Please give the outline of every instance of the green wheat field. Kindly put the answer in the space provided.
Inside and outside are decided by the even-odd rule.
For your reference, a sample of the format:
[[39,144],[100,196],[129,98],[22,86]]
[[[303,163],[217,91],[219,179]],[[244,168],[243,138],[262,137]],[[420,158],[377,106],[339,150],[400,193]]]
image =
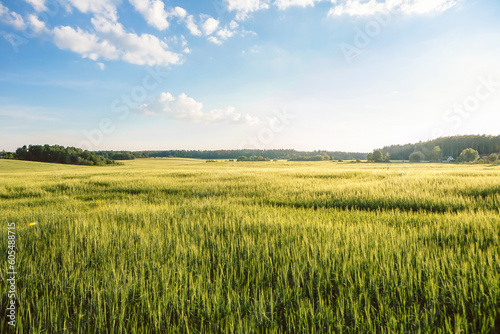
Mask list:
[[[2,233],[1,251],[7,254],[7,224],[15,221],[17,285],[16,333],[500,333],[500,166],[431,164],[375,164],[342,162],[212,162],[184,159],[137,159],[121,166],[95,167],[64,165],[0,159],[0,217]],[[2,260],[2,310],[7,308],[7,255]],[[0,332],[8,332],[7,317],[1,317]]]

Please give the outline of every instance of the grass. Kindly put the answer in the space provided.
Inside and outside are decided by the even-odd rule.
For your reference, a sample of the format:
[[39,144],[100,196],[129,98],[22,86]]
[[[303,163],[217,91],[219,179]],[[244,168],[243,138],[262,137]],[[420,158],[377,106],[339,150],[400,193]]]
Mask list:
[[[7,251],[7,222],[16,222],[17,299],[16,328],[17,333],[255,333],[496,333],[500,332],[500,167],[483,165],[405,164],[358,164],[326,162],[220,162],[208,164],[198,160],[147,159],[127,162],[123,166],[91,167],[0,160],[0,203],[3,253]],[[7,285],[2,283],[2,310],[8,306]],[[3,261],[1,279],[5,283],[8,262]],[[2,317],[0,327],[5,333],[8,329],[7,318]],[[27,226],[31,221],[39,221],[37,226]]]

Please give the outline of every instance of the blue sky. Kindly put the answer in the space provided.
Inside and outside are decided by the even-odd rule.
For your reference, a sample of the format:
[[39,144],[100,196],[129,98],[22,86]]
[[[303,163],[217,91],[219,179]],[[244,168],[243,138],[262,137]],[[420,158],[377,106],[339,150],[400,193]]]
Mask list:
[[457,134],[500,134],[500,2],[496,0],[217,0],[213,1],[109,0],[35,0],[13,1],[0,0],[0,149],[11,151],[25,144],[58,144],[94,150],[289,148],[304,150],[318,149],[367,152],[385,145],[410,142]]

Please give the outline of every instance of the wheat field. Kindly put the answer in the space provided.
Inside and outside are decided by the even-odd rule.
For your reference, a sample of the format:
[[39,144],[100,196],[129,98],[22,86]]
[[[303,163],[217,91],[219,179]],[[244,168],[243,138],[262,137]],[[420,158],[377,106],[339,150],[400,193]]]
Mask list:
[[[500,333],[500,167],[484,165],[340,163],[336,162],[207,162],[187,159],[140,159],[124,162],[123,166],[97,167],[63,165],[0,159],[0,204],[3,253],[7,254],[7,224],[16,222],[17,307],[15,332],[24,333]],[[7,256],[2,262],[2,310],[7,308]],[[3,316],[0,325],[2,333],[11,330]]]

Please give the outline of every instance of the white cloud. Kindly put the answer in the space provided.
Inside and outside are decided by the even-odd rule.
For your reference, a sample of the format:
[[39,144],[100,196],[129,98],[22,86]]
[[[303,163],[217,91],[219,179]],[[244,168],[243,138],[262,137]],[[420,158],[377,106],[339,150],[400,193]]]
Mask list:
[[170,93],[161,93],[159,97],[151,103],[142,105],[139,110],[144,114],[151,115],[162,115],[173,118],[190,122],[213,123],[225,123],[254,124],[259,123],[259,119],[248,114],[241,114],[236,112],[235,108],[229,106],[223,109],[213,109],[208,112],[203,112],[203,104],[189,97],[183,93],[176,98]]
[[96,17],[91,20],[97,32],[99,32],[103,38],[119,50],[121,59],[127,62],[140,65],[162,65],[177,64],[181,62],[180,55],[168,50],[168,45],[153,35],[147,34],[138,35],[133,33],[127,33],[121,23],[109,21],[102,17]]
[[105,68],[105,64],[101,62],[98,62],[96,63],[100,70],[104,70]]
[[144,18],[148,24],[160,30],[164,30],[168,28],[169,24],[168,20],[169,14],[165,10],[163,1],[158,0],[129,0],[130,2],[139,13],[141,13]]
[[247,18],[249,13],[254,12],[259,10],[268,9],[270,0],[223,0],[229,11],[236,11],[236,19],[243,20]]
[[180,55],[168,50],[168,45],[157,37],[150,34],[138,34],[126,32],[122,24],[114,21],[113,17],[109,17],[97,15],[90,20],[95,28],[96,33],[92,33],[84,31],[79,28],[75,29],[66,26],[54,28],[54,40],[57,46],[62,49],[68,49],[81,55],[85,58],[89,58],[93,60],[103,59],[110,60],[115,60],[120,59],[126,62],[139,65],[162,65],[177,64],[181,63]]
[[[224,41],[234,36],[237,32],[237,28],[239,27],[238,23],[233,20],[229,24],[229,28],[227,25],[218,29],[215,34],[217,36],[210,36],[207,40],[214,44],[221,45],[222,41]],[[244,28],[242,31],[244,32]]]
[[202,34],[198,27],[194,21],[194,19],[193,15],[188,15],[185,20],[186,26],[191,33],[193,35],[197,36],[201,36]]
[[340,4],[335,6],[329,10],[328,15],[331,16],[339,16],[345,14],[352,16],[364,16],[371,15],[391,9],[387,3],[383,2],[378,2],[374,0],[370,0],[369,2],[361,2],[358,0],[349,0],[344,4]]
[[93,13],[97,15],[105,17],[114,21],[117,21],[116,4],[120,0],[66,0],[74,7],[83,13]]
[[159,39],[155,36],[148,34],[143,34],[139,35],[125,32],[123,26],[119,23],[109,21],[102,17],[92,18],[92,22],[99,35],[83,31],[79,28],[75,29],[67,26],[57,27],[53,30],[54,36],[54,41],[59,48],[64,49],[68,49],[81,55],[85,58],[96,60],[100,59],[113,60],[121,59],[129,63],[141,65],[162,65],[177,64],[181,62],[179,54],[167,50],[167,44]]
[[119,35],[124,33],[124,31],[123,26],[119,23],[110,20],[102,16],[97,16],[93,18],[92,17],[91,22],[97,32],[104,34],[115,35]]
[[154,66],[152,65],[160,65],[179,64],[181,61],[179,55],[167,50],[167,45],[155,36],[148,34],[137,35],[129,33],[121,36],[118,36],[116,41],[123,51],[123,60],[133,64]]
[[236,21],[232,20],[229,25],[231,29],[236,29],[239,25]]
[[11,11],[1,3],[0,4],[0,22],[4,23],[13,27],[18,30],[21,30],[25,28],[25,24],[23,18],[18,13]]
[[449,9],[457,4],[457,1],[453,0],[418,0],[410,1],[406,0],[401,6],[402,11],[409,14],[413,13],[418,14],[424,14],[434,12],[443,12]]
[[[383,2],[378,2],[375,0],[366,1],[356,0],[347,0],[345,3],[336,5],[330,9],[327,16],[338,16],[346,14],[352,16],[368,16],[387,11],[399,11],[408,14],[426,14],[434,12],[442,12],[447,10],[456,5],[457,1],[455,0],[387,0]],[[331,0],[335,5],[336,1]]]
[[286,8],[294,6],[301,7],[314,6],[314,2],[318,2],[323,0],[275,0],[274,4],[281,10],[288,9]]
[[180,7],[175,7],[172,12],[172,16],[175,16],[181,19],[184,19],[186,17],[187,13],[188,12],[184,9]]
[[211,35],[217,29],[219,25],[219,21],[211,17],[209,17],[201,26],[206,36],[207,35]]
[[45,25],[45,22],[39,20],[39,19],[36,14],[31,14],[28,16],[28,20],[30,24],[33,28],[33,31],[38,34],[43,33],[49,32]]
[[186,45],[188,44],[186,39],[184,35],[181,35],[180,37],[181,45],[184,47],[188,46]]
[[79,28],[75,29],[67,26],[60,26],[53,29],[53,31],[55,44],[62,49],[68,49],[81,55],[85,58],[89,58],[95,60],[101,58],[114,60],[119,58],[119,51],[107,41],[100,40],[96,35],[83,31]]
[[217,36],[224,40],[226,40],[234,35],[235,33],[234,31],[230,30],[226,27],[223,28],[217,31]]
[[221,45],[222,43],[217,37],[213,36],[210,36],[206,39],[210,42],[217,45]]
[[45,0],[23,0],[26,2],[32,5],[36,12],[39,12],[43,11],[47,9],[45,5]]

